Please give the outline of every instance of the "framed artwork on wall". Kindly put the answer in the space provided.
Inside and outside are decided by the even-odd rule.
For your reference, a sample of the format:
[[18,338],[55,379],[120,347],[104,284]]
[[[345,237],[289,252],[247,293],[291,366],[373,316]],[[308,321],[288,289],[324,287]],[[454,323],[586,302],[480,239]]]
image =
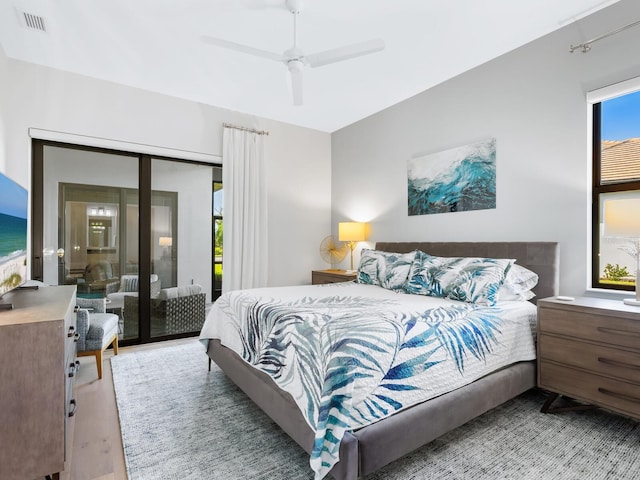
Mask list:
[[408,163],[408,216],[466,211],[496,208],[496,138],[489,138],[474,143],[434,153],[412,157]]

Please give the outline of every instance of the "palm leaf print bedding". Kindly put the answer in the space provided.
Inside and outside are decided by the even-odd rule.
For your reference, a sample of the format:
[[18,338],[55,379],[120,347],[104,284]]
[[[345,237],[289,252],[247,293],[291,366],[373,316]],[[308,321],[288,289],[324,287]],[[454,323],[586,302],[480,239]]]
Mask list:
[[201,340],[216,338],[239,355],[250,365],[269,375],[280,388],[291,394],[315,435],[315,442],[310,461],[316,479],[323,478],[339,459],[338,453],[341,440],[345,432],[363,427],[411,406],[465,385],[491,372],[516,362],[534,359],[535,306],[527,302],[503,302],[491,307],[438,298],[398,293],[376,286],[351,283],[269,288],[229,292],[217,300],[208,316],[200,336]]

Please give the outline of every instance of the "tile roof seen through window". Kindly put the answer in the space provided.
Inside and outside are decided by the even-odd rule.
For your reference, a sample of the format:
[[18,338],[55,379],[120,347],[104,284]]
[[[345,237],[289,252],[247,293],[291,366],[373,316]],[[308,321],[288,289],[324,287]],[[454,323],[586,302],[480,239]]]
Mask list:
[[604,140],[601,144],[601,182],[605,184],[614,182],[640,180],[640,138],[631,138],[619,141]]

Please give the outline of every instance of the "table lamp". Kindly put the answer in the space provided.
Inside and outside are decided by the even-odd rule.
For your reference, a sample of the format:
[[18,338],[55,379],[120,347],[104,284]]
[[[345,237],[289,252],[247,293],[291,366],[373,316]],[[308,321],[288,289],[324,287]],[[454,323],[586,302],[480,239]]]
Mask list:
[[636,270],[635,277],[636,299],[624,299],[624,303],[629,305],[640,306],[640,288],[639,284],[640,270],[640,198],[623,198],[619,199],[606,200],[604,203],[604,228],[605,236],[627,238],[632,239],[638,244],[635,250]]
[[169,256],[169,249],[172,245],[172,237],[165,237],[161,236],[160,238],[159,236],[159,245],[160,247],[164,247],[163,252],[163,257],[165,257]]
[[338,226],[338,233],[339,241],[343,241],[347,242],[351,253],[351,266],[350,271],[354,272],[353,259],[353,251],[357,242],[366,240],[367,230],[368,225],[366,223],[356,222],[340,222]]

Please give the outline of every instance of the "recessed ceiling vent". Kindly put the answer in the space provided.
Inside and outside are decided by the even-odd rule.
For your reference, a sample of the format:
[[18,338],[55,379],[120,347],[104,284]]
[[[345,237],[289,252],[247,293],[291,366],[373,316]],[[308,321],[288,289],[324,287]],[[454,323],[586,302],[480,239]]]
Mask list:
[[47,31],[44,17],[19,10],[16,9],[19,17],[23,26],[28,29],[35,30],[43,32]]

